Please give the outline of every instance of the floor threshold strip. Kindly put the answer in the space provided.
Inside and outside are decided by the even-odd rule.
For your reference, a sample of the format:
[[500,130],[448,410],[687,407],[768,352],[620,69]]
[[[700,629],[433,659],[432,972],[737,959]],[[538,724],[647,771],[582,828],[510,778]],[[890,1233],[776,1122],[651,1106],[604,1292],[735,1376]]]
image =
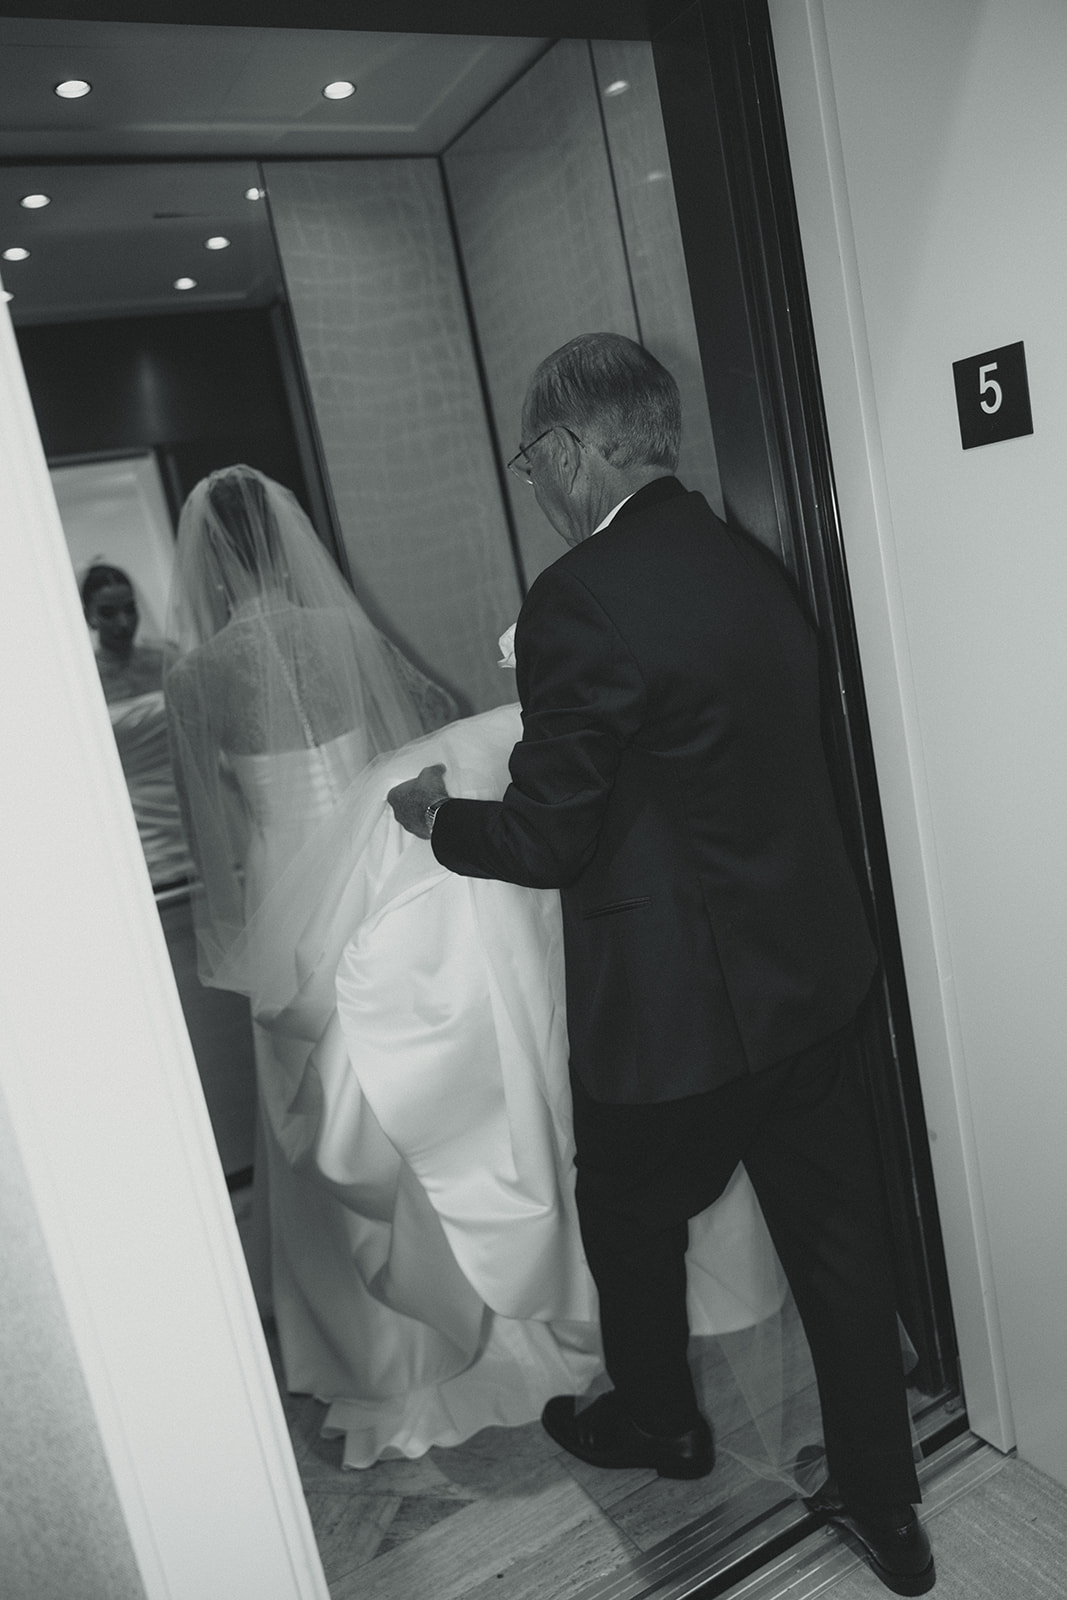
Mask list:
[[[736,1505],[720,1507],[651,1551],[635,1558],[627,1567],[582,1589],[574,1600],[775,1600],[787,1594],[790,1600],[815,1600],[862,1563],[834,1532],[808,1513],[800,1500],[791,1495],[738,1526]],[[945,1443],[938,1443],[919,1468],[925,1520],[999,1471],[1007,1459],[966,1431],[942,1428],[939,1438],[952,1434]]]

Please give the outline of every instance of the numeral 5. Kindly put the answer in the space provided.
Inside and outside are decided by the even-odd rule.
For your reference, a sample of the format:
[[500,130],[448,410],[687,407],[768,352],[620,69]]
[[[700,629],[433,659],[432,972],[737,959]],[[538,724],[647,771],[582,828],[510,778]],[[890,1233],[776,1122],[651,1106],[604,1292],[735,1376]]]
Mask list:
[[1002,388],[998,382],[988,375],[997,370],[997,363],[990,363],[979,367],[979,391],[980,395],[992,394],[992,399],[981,398],[980,403],[982,410],[988,414],[993,414],[1000,408],[1003,398]]

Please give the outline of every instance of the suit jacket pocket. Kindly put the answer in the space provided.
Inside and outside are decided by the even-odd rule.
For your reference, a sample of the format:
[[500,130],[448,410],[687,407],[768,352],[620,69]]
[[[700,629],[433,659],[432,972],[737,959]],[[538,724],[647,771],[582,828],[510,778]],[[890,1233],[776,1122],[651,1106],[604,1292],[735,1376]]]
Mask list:
[[650,896],[642,896],[615,902],[587,909],[581,912],[582,919],[589,919],[612,915],[650,905]]

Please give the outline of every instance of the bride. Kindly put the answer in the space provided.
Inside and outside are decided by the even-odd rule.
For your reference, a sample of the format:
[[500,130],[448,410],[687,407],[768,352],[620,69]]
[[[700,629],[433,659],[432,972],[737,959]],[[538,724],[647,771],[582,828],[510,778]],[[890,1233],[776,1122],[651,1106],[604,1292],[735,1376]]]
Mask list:
[[182,883],[189,877],[190,864],[174,787],[162,687],[163,653],[158,645],[136,642],[140,619],[133,582],[125,570],[98,559],[82,575],[80,589],[86,622],[96,636],[95,657],[138,832],[153,888],[158,890]]
[[[386,792],[417,766],[443,762],[464,795],[498,797],[521,725],[515,704],[439,726],[455,708],[370,625],[290,494],[248,467],[232,467],[196,486],[180,519],[171,637],[179,643],[165,683],[182,804],[200,875],[196,899],[202,980],[249,995],[255,1024],[262,1147],[269,1203],[270,1293],[288,1388],[328,1403],[324,1433],[343,1436],[347,1467],[460,1442],[486,1426],[532,1422],[552,1394],[586,1390],[601,1374],[595,1294],[580,1247],[575,1209],[559,906],[556,893],[452,875],[437,865],[428,844],[402,831],[386,803]],[[725,1195],[690,1227],[689,1278],[693,1333],[724,1333],[761,1324],[783,1301],[780,1273],[748,1181],[740,1170]]]

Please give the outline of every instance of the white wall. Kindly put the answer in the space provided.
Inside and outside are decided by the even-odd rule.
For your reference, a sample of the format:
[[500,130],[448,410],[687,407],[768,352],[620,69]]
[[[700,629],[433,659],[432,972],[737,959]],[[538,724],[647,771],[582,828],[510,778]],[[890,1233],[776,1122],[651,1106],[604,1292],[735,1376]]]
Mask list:
[[64,1600],[76,1594],[84,1600],[145,1600],[145,1592],[104,1453],[20,1155],[13,1137],[6,1103],[0,1097],[0,1212],[5,1222],[0,1234],[0,1426],[5,1445],[0,1457],[0,1590],[7,1600]]
[[[771,9],[793,169],[940,1196],[972,1424],[999,1444],[1017,1439],[1022,1456],[1067,1483],[1067,981],[1067,851],[1063,843],[1067,790],[1067,539],[1064,526],[1067,503],[1067,297],[1063,280],[1067,248],[1067,8],[1058,0],[772,0]],[[1026,341],[1034,435],[966,451],[960,446],[951,363],[1017,340]]]
[[[15,605],[0,636],[0,811],[0,883],[0,1145],[10,1153],[0,1194],[5,1206],[0,1258],[5,1449],[36,1432],[39,1447],[0,1475],[0,1593],[14,1600],[48,1596],[73,1568],[66,1592],[90,1600],[165,1600],[326,1600],[326,1587],[239,1244],[56,508],[6,309],[0,307],[0,548]],[[46,1252],[32,1272],[27,1255],[37,1244]],[[16,1233],[32,1217],[35,1237]]]

